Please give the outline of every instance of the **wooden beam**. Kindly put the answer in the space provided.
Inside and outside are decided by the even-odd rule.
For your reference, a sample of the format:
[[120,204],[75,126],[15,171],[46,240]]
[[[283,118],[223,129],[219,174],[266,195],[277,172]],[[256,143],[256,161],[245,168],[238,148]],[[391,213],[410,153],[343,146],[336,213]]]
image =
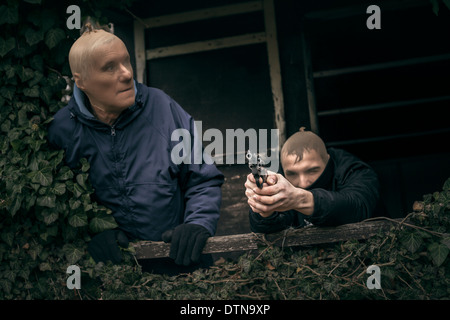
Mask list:
[[311,131],[319,135],[319,129],[318,116],[316,106],[315,94],[313,73],[311,60],[310,47],[305,30],[302,30],[301,35],[301,40],[304,65],[304,73],[306,86],[308,107],[310,122]]
[[440,55],[437,55],[425,57],[420,57],[387,62],[371,64],[351,67],[331,70],[317,71],[313,73],[314,78],[318,78],[334,76],[359,72],[376,71],[384,69],[414,65],[433,62],[450,60],[450,54],[444,54]]
[[[379,220],[370,220],[357,223],[343,225],[336,227],[308,227],[297,229],[290,228],[280,232],[269,234],[252,233],[212,237],[208,239],[203,251],[204,254],[254,250],[263,245],[273,245],[283,247],[302,246],[306,246],[345,241],[350,240],[358,240],[367,239],[378,234],[380,232],[387,232],[393,226],[403,222],[403,219],[381,219]],[[168,257],[170,250],[170,243],[146,241],[133,243],[136,253],[136,259],[147,259]]]
[[144,25],[140,22],[138,20],[134,20],[134,38],[135,48],[136,70],[136,80],[140,83],[146,83],[145,75],[146,63],[145,50]]
[[443,128],[432,130],[416,132],[393,135],[379,136],[368,138],[354,139],[348,140],[334,141],[330,141],[325,143],[327,147],[334,147],[338,146],[341,147],[347,145],[367,143],[385,141],[397,139],[404,139],[425,136],[430,135],[445,134],[450,132],[450,127],[446,127],[448,128]]
[[283,145],[286,139],[286,127],[285,123],[284,100],[283,96],[281,72],[277,36],[275,12],[274,4],[273,0],[263,0],[264,19],[266,35],[268,58],[270,76],[272,93],[274,104],[275,123],[278,130],[279,128],[279,146]]
[[438,102],[450,100],[450,95],[443,96],[433,97],[428,98],[409,100],[396,101],[377,104],[359,106],[337,109],[333,109],[317,112],[318,116],[322,117],[327,116],[332,116],[336,115],[353,113],[358,112],[362,112],[376,110],[391,108],[404,107],[409,107],[413,105]]
[[[354,16],[364,14],[366,9],[369,5],[368,1],[363,3],[355,5],[344,7],[340,7],[319,11],[312,11],[306,14],[305,13],[305,18],[309,20],[321,21],[337,19],[342,19]],[[429,2],[421,0],[392,0],[388,1],[384,1],[381,5],[383,12],[387,11],[400,10],[398,9],[405,10],[411,8],[429,6],[431,12],[431,5]]]
[[210,8],[180,13],[172,14],[144,19],[143,21],[147,28],[152,28],[196,21],[215,18],[258,11],[262,10],[261,1],[251,1],[249,2]]
[[266,38],[264,31],[259,33],[254,33],[211,40],[194,42],[178,45],[157,48],[155,49],[150,49],[146,51],[147,60],[187,54],[202,52],[213,50],[233,47],[254,44],[265,42]]

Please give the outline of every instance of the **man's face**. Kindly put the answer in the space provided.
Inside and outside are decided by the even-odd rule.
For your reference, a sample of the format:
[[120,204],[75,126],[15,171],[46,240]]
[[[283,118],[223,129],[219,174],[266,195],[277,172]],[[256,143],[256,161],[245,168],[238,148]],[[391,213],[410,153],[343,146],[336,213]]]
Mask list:
[[118,40],[115,40],[105,45],[98,47],[92,54],[91,68],[88,75],[77,84],[87,95],[92,105],[102,109],[107,112],[118,113],[133,105],[135,101],[135,97],[133,77],[133,72],[128,51],[122,41]]
[[303,153],[303,157],[301,161],[296,161],[298,157],[294,154],[288,155],[283,155],[281,160],[286,179],[290,182],[293,186],[298,187],[305,189],[309,187],[318,179],[325,169],[326,165],[324,161],[317,152],[316,150],[308,150]]

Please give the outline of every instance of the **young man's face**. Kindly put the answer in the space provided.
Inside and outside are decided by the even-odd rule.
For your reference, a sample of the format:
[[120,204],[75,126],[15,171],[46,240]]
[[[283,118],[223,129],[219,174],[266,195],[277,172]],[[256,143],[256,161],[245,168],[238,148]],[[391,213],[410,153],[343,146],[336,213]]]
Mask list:
[[122,41],[118,40],[114,41],[99,47],[92,54],[91,68],[88,75],[77,84],[88,96],[91,104],[108,112],[119,113],[133,105],[135,101],[135,97],[133,77],[133,72],[128,51]]
[[309,187],[318,179],[325,169],[326,164],[320,155],[314,150],[304,151],[302,160],[297,161],[297,157],[295,154],[287,155],[282,155],[281,160],[286,179],[290,182],[293,186],[298,187],[305,189]]

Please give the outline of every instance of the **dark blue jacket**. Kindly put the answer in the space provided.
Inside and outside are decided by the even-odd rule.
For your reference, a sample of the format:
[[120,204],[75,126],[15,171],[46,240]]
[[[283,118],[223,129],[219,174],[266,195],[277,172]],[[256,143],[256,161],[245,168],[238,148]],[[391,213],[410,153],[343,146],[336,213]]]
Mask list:
[[89,176],[98,202],[111,209],[118,225],[132,238],[146,240],[159,241],[163,232],[183,223],[192,223],[201,225],[214,235],[219,217],[221,198],[222,173],[214,165],[200,164],[174,164],[171,159],[171,150],[179,141],[172,141],[171,136],[174,130],[180,128],[187,129],[194,136],[194,119],[167,95],[160,90],[136,83],[135,88],[136,95],[135,104],[122,113],[112,127],[96,119],[87,109],[84,102],[87,98],[79,89],[75,87],[73,96],[67,106],[57,112],[49,128],[49,141],[51,145],[65,150],[67,164],[71,167],[75,167],[81,158],[87,158],[90,164]]

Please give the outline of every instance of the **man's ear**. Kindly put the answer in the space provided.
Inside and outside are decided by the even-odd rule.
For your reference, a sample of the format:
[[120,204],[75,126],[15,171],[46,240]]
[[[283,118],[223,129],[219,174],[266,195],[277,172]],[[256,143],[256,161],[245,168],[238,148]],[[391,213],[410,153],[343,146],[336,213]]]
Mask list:
[[74,73],[73,76],[74,80],[76,84],[76,85],[79,89],[84,91],[85,87],[84,86],[83,80],[80,74],[78,73]]

